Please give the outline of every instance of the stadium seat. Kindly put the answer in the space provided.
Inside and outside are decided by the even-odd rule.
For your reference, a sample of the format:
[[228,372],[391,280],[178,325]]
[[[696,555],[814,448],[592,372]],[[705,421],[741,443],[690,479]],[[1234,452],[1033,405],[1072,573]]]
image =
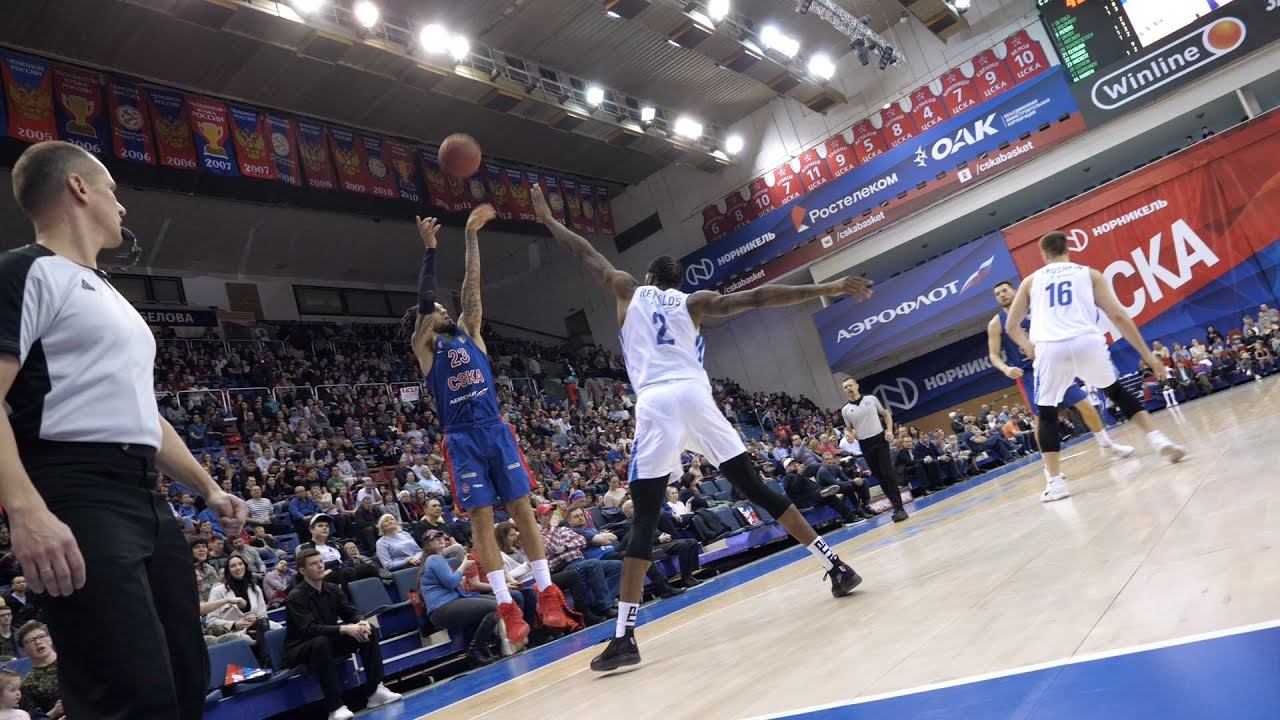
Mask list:
[[348,583],[347,592],[353,603],[363,617],[371,617],[408,604],[406,601],[394,603],[389,602],[388,594],[381,580],[377,578],[364,578]]
[[12,671],[24,676],[30,672],[32,668],[32,662],[30,658],[26,657],[22,657],[4,662],[2,666],[4,669]]
[[588,511],[594,523],[596,528],[602,528],[609,523],[604,516],[602,509],[598,506],[593,505],[588,508]]
[[239,639],[208,646],[210,670],[210,689],[220,689],[223,697],[231,697],[250,692],[264,691],[288,681],[288,676],[277,676],[273,673],[272,677],[249,683],[243,683],[224,687],[226,673],[228,665],[238,665],[242,667],[259,667],[261,664],[254,655],[249,640]]
[[396,571],[392,573],[395,583],[396,594],[400,602],[405,602],[409,600],[409,592],[418,587],[418,575],[421,570],[417,567],[409,566]]

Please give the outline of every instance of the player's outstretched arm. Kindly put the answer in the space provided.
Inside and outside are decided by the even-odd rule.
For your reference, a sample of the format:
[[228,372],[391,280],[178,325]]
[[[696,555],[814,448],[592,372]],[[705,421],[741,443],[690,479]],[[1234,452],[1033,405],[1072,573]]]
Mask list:
[[613,293],[618,299],[629,301],[637,285],[636,279],[626,272],[617,270],[611,263],[584,238],[568,229],[555,219],[539,187],[535,185],[530,194],[538,220],[549,229],[555,242],[585,264],[595,280],[600,286]]
[[1021,324],[1029,308],[1029,301],[1032,278],[1028,276],[1020,285],[1014,299],[1007,313],[1005,329],[1011,339],[1021,348],[1028,358],[1034,358],[1034,347]]
[[480,333],[482,322],[482,312],[480,266],[481,266],[478,233],[486,224],[496,218],[496,212],[490,204],[483,204],[472,210],[465,227],[465,265],[464,278],[461,290],[461,313],[458,319],[458,324],[477,345],[483,351],[488,352]]
[[1008,365],[1002,357],[1001,350],[1001,344],[1003,329],[999,321],[999,315],[994,315],[988,324],[987,330],[989,358],[993,366],[997,368],[1000,372],[1011,379],[1019,379],[1023,373],[1021,369]]
[[792,306],[819,297],[851,296],[860,301],[871,297],[871,280],[860,276],[849,276],[839,280],[825,283],[793,286],[783,285],[769,285],[750,290],[724,294],[711,291],[699,291],[691,294],[687,302],[687,307],[695,323],[706,317],[729,317],[760,308]]
[[1097,269],[1089,269],[1093,287],[1095,304],[1112,322],[1123,336],[1139,354],[1158,380],[1166,379],[1167,370],[1163,362],[1154,356],[1138,328],[1115,296],[1109,284]]
[[429,374],[434,358],[432,347],[435,334],[432,321],[436,303],[436,272],[437,234],[440,226],[436,218],[430,217],[424,218],[415,216],[415,222],[424,247],[424,254],[418,282],[418,303],[415,323],[411,339],[413,351],[423,373]]

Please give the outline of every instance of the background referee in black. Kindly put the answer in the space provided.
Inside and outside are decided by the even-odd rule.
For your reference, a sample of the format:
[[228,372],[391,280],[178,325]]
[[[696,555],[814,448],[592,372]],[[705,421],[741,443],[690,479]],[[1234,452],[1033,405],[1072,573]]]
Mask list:
[[159,416],[153,392],[154,338],[142,319],[96,267],[99,251],[121,246],[124,209],[115,198],[116,185],[106,168],[92,155],[69,143],[43,142],[26,149],[11,172],[16,202],[34,225],[36,243],[0,255],[0,389],[12,413],[0,416],[0,502],[10,515],[13,550],[33,591],[48,594],[43,605],[58,656],[60,691],[65,711],[70,719],[193,720],[200,717],[209,676],[189,547],[157,486],[157,469],[201,494],[228,533],[238,532],[247,514],[243,501],[222,491],[202,469],[171,426]]
[[899,484],[890,454],[889,443],[892,435],[892,416],[876,397],[862,395],[857,381],[851,378],[842,382],[842,388],[850,400],[841,411],[846,428],[855,435],[864,457],[873,475],[879,482],[881,489],[889,499],[894,509],[892,516],[894,522],[903,522],[909,518],[902,502]]

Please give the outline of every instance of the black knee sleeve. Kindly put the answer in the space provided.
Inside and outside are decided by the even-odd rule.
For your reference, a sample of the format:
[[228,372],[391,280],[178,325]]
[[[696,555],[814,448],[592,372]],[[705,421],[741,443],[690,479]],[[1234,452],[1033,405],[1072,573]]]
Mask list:
[[757,469],[747,453],[743,453],[724,462],[719,468],[730,484],[751,502],[766,510],[775,519],[781,516],[792,504],[789,498],[765,485]]
[[1061,448],[1061,441],[1058,426],[1058,411],[1056,407],[1044,406],[1038,406],[1038,419],[1037,437],[1042,452],[1059,452]]
[[1119,380],[1103,390],[1104,394],[1120,409],[1127,418],[1133,418],[1136,414],[1144,411],[1143,407],[1133,395],[1124,389]]
[[624,556],[645,560],[651,560],[654,536],[656,531],[660,512],[666,489],[666,476],[661,478],[641,479],[631,483],[629,490],[633,504],[632,526]]

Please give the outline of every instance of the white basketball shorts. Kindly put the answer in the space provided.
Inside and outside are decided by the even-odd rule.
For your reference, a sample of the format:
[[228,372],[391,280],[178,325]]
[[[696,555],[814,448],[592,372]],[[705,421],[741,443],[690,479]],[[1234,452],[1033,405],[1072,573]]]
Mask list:
[[1035,345],[1034,373],[1035,393],[1034,403],[1038,406],[1057,406],[1062,402],[1065,394],[1078,377],[1091,387],[1100,389],[1108,387],[1115,383],[1118,378],[1104,335],[1091,334],[1060,341],[1040,342]]
[[682,451],[687,450],[703,455],[716,466],[747,451],[739,434],[716,406],[710,387],[700,381],[678,380],[648,387],[640,391],[636,405],[636,434],[632,450],[629,475],[629,481],[661,477],[668,478],[674,473],[678,477],[682,471],[680,456]]

